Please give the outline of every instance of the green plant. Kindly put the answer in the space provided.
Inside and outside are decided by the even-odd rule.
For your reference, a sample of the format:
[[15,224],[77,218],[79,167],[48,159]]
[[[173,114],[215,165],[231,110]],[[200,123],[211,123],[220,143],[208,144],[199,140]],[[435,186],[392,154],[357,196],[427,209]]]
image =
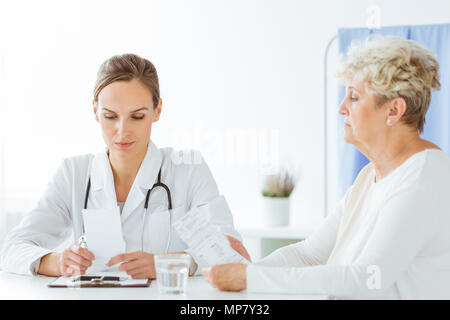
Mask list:
[[262,195],[266,197],[285,197],[283,198],[289,197],[293,190],[295,186],[295,180],[294,175],[287,170],[280,170],[278,173],[271,175],[266,176],[264,180],[262,191]]

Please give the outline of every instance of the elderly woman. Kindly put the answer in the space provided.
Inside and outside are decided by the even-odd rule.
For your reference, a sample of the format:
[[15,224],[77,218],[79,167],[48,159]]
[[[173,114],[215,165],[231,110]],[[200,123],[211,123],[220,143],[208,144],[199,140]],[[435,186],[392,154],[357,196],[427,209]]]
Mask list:
[[338,112],[345,116],[345,141],[354,145],[371,161],[359,174],[357,178],[335,209],[312,235],[304,241],[281,248],[260,261],[249,265],[233,264],[215,266],[202,272],[213,285],[222,290],[281,293],[314,294],[324,294],[335,298],[358,299],[411,299],[450,298],[450,158],[434,144],[420,137],[433,90],[439,89],[439,66],[434,54],[412,41],[399,38],[384,38],[366,42],[363,46],[351,48],[339,74],[346,83],[346,95]]

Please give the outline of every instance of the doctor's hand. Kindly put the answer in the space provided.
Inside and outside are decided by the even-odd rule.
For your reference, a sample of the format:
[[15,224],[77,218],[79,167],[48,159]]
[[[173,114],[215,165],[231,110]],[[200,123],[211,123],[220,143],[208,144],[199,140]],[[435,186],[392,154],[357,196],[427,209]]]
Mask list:
[[134,279],[156,279],[156,274],[154,260],[154,255],[143,251],[134,251],[136,252],[123,253],[111,258],[108,262],[106,266],[111,266],[121,262],[124,262],[119,266],[119,270],[124,271]]
[[249,254],[246,249],[240,241],[230,236],[226,235],[226,237],[230,243],[230,246],[236,251],[243,257],[249,261],[251,262],[251,259]]
[[86,248],[81,247],[74,243],[68,248],[59,254],[59,259],[58,264],[60,273],[64,276],[70,276],[75,275],[84,274],[88,268],[92,265],[92,262],[95,258],[94,254]]
[[239,263],[232,263],[228,264],[224,264],[202,269],[202,274],[211,285],[223,291],[240,291],[246,289],[246,269],[247,265]]

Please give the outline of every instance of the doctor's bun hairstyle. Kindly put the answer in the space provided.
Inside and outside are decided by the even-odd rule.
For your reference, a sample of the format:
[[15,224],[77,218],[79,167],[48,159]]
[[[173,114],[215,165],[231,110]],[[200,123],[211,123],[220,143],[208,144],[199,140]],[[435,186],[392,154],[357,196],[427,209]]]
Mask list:
[[159,81],[156,69],[150,61],[135,54],[124,54],[120,55],[116,55],[103,62],[98,71],[94,89],[94,98],[95,104],[97,104],[99,94],[103,88],[116,81],[130,81],[137,78],[143,85],[149,89],[152,94],[153,104],[154,108],[156,108],[159,102],[160,98]]
[[440,80],[439,65],[435,53],[421,46],[417,42],[397,37],[383,37],[378,35],[367,39],[364,43],[351,45],[346,58],[340,65],[337,76],[344,81],[351,78],[358,82],[364,82],[369,93],[375,94],[377,106],[381,107],[387,101],[399,97],[405,100],[407,109],[401,118],[402,122],[413,127],[422,133],[425,122],[425,116],[431,101],[431,91],[440,89]]

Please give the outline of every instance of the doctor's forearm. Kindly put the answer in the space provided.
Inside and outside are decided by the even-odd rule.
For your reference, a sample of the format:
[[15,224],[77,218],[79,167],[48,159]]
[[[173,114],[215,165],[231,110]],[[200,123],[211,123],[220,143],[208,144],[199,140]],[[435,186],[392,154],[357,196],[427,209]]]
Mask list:
[[61,276],[61,274],[59,266],[60,254],[55,252],[46,255],[42,257],[40,263],[38,271],[38,273],[42,275],[53,276]]

